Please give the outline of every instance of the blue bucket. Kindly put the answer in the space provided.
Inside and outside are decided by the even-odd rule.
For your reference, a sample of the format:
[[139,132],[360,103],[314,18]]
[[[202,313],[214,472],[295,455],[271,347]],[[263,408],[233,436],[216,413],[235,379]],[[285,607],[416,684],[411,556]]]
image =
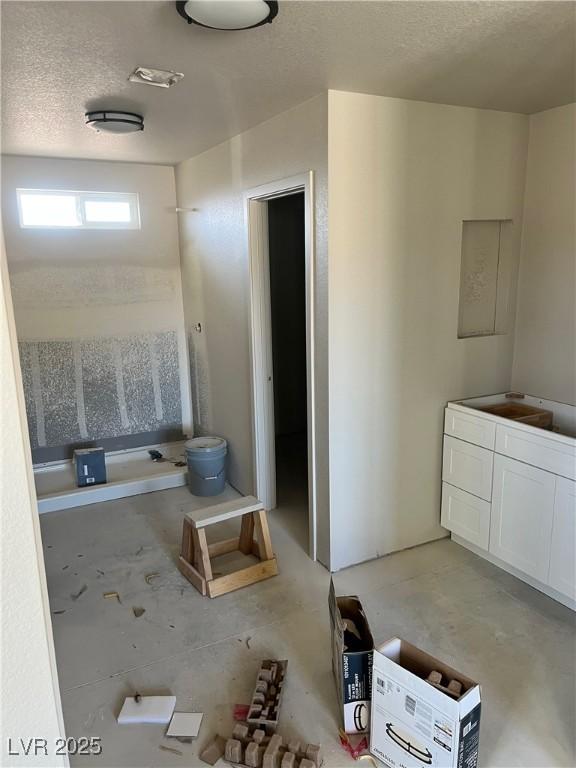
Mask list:
[[191,494],[198,496],[213,496],[222,493],[225,487],[226,481],[225,465],[227,452],[227,442],[223,438],[215,437],[198,437],[185,442],[188,470],[188,483]]

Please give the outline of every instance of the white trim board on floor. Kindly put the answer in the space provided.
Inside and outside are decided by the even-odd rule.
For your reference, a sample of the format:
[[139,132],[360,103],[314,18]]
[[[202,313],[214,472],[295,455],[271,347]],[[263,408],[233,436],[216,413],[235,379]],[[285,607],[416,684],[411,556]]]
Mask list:
[[72,461],[53,462],[34,466],[34,476],[37,490],[38,510],[40,514],[80,506],[132,496],[185,485],[187,481],[187,467],[175,467],[171,462],[154,463],[147,452],[152,449],[158,450],[166,457],[175,458],[184,452],[184,442],[156,445],[111,452],[106,454],[106,462],[108,483],[82,488],[75,486],[75,475]]

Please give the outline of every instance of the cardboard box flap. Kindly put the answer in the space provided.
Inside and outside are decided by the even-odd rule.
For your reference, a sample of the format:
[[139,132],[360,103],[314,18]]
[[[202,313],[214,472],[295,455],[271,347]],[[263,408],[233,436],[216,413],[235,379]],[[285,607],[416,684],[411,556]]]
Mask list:
[[372,651],[374,644],[372,634],[365,614],[358,596],[340,596],[336,597],[333,581],[331,578],[329,598],[330,613],[334,627],[336,627],[342,637],[346,631],[345,619],[353,622],[358,631],[360,638],[356,648],[347,652],[352,653],[362,653],[368,651]]
[[468,690],[458,699],[458,704],[460,708],[460,712],[462,716],[466,715],[481,703],[481,689],[480,685],[475,685],[475,687]]
[[337,599],[335,593],[335,589],[332,577],[330,580],[329,597],[329,610],[332,623],[334,627],[338,629],[342,632],[344,631],[344,626],[339,613],[337,606]]

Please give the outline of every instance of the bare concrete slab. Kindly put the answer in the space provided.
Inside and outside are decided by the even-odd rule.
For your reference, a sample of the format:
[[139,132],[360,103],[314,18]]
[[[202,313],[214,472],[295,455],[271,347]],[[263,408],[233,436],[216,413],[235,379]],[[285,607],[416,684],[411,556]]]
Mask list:
[[[289,658],[290,674],[283,701],[280,731],[286,741],[321,744],[326,768],[342,768],[353,763],[338,743],[338,710],[331,668],[327,599],[329,575],[322,566],[309,560],[299,541],[305,541],[305,514],[294,505],[270,513],[273,542],[280,566],[280,576],[210,602],[181,577],[175,564],[180,542],[182,507],[190,498],[186,487],[41,516],[41,521],[65,721],[68,736],[101,736],[104,756],[71,757],[72,766],[126,767],[183,765],[200,768],[199,753],[213,735],[233,733],[233,705],[249,701],[262,658]],[[404,637],[481,682],[483,699],[480,763],[483,768],[575,766],[574,723],[576,719],[574,659],[576,616],[569,610],[448,540],[441,540],[334,574],[338,593],[360,595],[377,643],[393,636]],[[144,695],[173,693],[179,710],[206,713],[197,741],[178,745],[183,757],[159,749],[159,745],[173,746],[161,727],[117,726],[116,717],[124,698],[136,691]],[[234,522],[214,526],[217,539],[225,535]],[[131,611],[134,605],[146,608],[138,620]],[[117,591],[121,600],[105,599],[102,594]],[[72,599],[85,584],[87,588],[76,600]]]

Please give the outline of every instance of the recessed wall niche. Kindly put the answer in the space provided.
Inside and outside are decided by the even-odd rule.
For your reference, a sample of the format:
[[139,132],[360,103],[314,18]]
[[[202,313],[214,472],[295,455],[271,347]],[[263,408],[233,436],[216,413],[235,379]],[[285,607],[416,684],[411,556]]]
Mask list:
[[508,219],[500,220],[463,220],[462,225],[461,260],[458,328],[458,338],[493,335],[507,333],[509,324],[509,302],[511,275],[510,230],[512,222]]

